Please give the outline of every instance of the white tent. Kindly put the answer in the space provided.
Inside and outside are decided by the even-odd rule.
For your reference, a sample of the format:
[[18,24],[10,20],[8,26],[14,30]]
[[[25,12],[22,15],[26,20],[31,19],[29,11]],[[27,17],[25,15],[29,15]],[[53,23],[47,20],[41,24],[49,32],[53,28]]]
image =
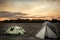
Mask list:
[[25,30],[21,27],[15,26],[10,27],[8,30],[7,29],[5,33],[8,34],[24,34],[25,32]]
[[57,36],[58,38],[56,29],[50,22],[46,21],[48,22],[43,23],[42,27],[43,27],[36,35],[36,37],[43,39],[48,38],[57,38]]

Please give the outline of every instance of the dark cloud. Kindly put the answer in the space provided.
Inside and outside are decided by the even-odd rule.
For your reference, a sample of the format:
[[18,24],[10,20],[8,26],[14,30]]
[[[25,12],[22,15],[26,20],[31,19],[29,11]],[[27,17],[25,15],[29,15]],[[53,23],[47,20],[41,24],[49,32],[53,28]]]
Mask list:
[[0,0],[0,4],[6,3],[7,0]]
[[22,1],[60,1],[60,0],[0,0],[0,3],[11,2]]
[[0,10],[0,17],[12,18],[22,18],[27,16],[29,14],[21,13],[22,12],[18,13],[6,12],[1,12]]

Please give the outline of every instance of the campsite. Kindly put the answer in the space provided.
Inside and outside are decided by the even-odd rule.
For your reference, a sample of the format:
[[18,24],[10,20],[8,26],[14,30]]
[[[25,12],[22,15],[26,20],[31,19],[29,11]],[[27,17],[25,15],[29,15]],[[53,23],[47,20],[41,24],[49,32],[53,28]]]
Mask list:
[[[42,29],[42,27],[43,23],[0,23],[0,40],[43,40],[34,36]],[[6,30],[12,26],[16,26],[14,25],[18,26],[22,26],[22,27],[26,32],[26,34],[15,36],[17,35],[11,35],[13,36],[9,35],[3,35],[3,34]],[[60,23],[52,23],[56,28],[58,32],[59,34],[60,32]],[[56,39],[48,39],[49,40],[58,40]],[[47,40],[47,39],[46,39],[46,40]]]

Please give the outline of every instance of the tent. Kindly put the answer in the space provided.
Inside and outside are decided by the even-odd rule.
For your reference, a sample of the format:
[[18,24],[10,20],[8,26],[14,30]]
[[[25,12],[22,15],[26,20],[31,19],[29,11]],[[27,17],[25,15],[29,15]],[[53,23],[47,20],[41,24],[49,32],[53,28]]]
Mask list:
[[21,27],[15,26],[10,27],[8,30],[6,30],[5,34],[24,34],[25,32],[25,30]]
[[58,37],[58,33],[56,29],[57,28],[53,26],[53,24],[47,21],[48,22],[43,23],[42,27],[43,27],[36,35],[36,37],[43,39],[49,38],[50,40],[50,38],[54,39]]

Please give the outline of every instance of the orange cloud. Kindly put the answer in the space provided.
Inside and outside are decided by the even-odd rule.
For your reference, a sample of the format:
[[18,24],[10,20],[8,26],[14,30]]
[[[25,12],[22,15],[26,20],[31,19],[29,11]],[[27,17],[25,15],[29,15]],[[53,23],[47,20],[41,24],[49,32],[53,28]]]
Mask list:
[[[42,15],[43,17],[46,16],[46,18],[44,18],[44,19],[51,19],[53,17],[49,18],[48,16],[54,16],[54,18],[57,18],[60,17],[60,9],[59,8],[60,8],[60,2],[56,1],[55,2],[49,2],[47,1],[47,2],[44,2],[42,1],[41,3],[40,1],[35,1],[33,2],[33,1],[18,1],[16,0],[16,1],[4,1],[2,2],[0,1],[1,3],[0,3],[0,11],[10,11],[10,12],[22,12],[22,13],[29,14],[29,15],[23,15],[22,16],[19,14],[18,15],[15,15],[15,13],[13,14],[11,13],[10,14],[9,13],[6,14],[4,13],[4,15],[2,14],[0,15],[0,17],[3,16],[4,18],[0,18],[0,20],[9,20],[9,19],[13,19],[17,17],[18,18],[40,19],[40,18],[43,19],[43,18],[41,18]],[[7,18],[6,16],[9,16],[9,18]],[[40,17],[40,18],[37,18],[37,17]],[[9,15],[7,15],[7,14],[9,14]],[[4,15],[6,15],[4,16]],[[12,17],[12,16],[14,16]],[[15,17],[13,18],[13,17]],[[31,18],[31,17],[33,17]],[[14,15],[15,15],[15,16]],[[6,18],[5,17],[6,17]],[[10,18],[11,17],[11,18]]]
[[1,18],[0,17],[0,21],[9,20],[11,19],[7,18],[3,18],[5,17]]

